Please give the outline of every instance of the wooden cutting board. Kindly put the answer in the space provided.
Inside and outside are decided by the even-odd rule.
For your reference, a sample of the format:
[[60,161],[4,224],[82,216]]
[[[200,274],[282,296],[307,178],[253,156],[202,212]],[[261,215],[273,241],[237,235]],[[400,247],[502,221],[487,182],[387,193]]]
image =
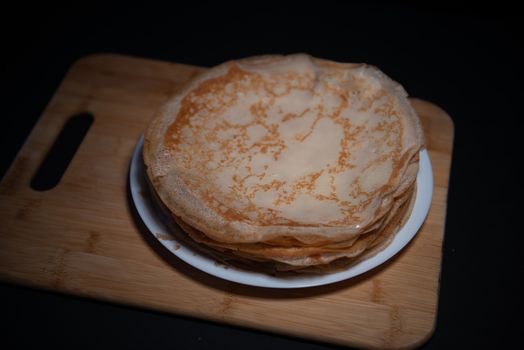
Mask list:
[[[419,100],[411,100],[422,119],[434,172],[435,184],[432,206],[427,220],[414,240],[392,260],[361,276],[331,285],[303,289],[277,290],[244,286],[212,277],[184,263],[167,251],[145,228],[136,214],[129,193],[127,176],[132,151],[155,110],[185,82],[204,68],[102,53],[81,59],[71,68],[0,184],[0,278],[5,281],[71,294],[158,310],[321,341],[361,347],[411,347],[421,344],[431,336],[435,326],[446,207],[446,200],[453,136],[453,124],[448,115],[435,105]],[[85,110],[94,114],[94,122],[58,185],[50,190],[38,193],[29,186],[32,177],[68,118]]]

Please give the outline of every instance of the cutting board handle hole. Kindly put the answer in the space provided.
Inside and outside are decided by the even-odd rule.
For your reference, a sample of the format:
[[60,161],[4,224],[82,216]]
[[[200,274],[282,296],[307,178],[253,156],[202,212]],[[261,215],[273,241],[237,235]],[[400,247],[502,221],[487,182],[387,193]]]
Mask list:
[[30,184],[31,188],[37,191],[45,191],[54,188],[60,181],[68,166],[91,126],[94,120],[94,116],[90,113],[86,112],[82,112],[72,116],[67,120],[55,141],[33,177]]

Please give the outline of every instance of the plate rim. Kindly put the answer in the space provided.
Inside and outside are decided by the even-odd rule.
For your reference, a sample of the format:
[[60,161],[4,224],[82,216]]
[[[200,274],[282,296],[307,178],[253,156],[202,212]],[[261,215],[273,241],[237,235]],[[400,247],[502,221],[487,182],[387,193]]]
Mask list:
[[222,264],[211,257],[196,251],[173,238],[169,240],[159,238],[158,234],[170,234],[168,226],[162,220],[160,213],[151,200],[143,195],[144,191],[150,192],[146,182],[145,171],[142,156],[144,138],[142,134],[133,150],[129,170],[129,188],[134,205],[140,218],[154,238],[158,240],[162,245],[174,255],[188,264],[215,277],[229,281],[256,287],[277,288],[281,289],[313,287],[330,284],[353,278],[377,267],[389,260],[403,250],[418,233],[428,214],[432,201],[434,182],[431,162],[428,151],[424,148],[420,150],[420,164],[417,176],[417,191],[414,205],[410,216],[404,225],[395,235],[390,243],[381,251],[369,258],[359,262],[345,270],[321,275],[299,275],[295,277],[279,277],[260,272],[250,271]]

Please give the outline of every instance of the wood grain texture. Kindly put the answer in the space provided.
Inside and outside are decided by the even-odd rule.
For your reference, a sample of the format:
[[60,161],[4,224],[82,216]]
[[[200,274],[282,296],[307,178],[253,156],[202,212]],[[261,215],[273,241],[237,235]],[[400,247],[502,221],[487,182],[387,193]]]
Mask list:
[[[446,200],[453,136],[453,125],[448,115],[435,105],[419,100],[411,100],[422,119],[435,178],[434,197],[429,215],[417,236],[402,252],[383,265],[361,276],[331,285],[304,289],[276,290],[244,286],[214,278],[187,265],[168,252],[145,228],[136,214],[128,192],[128,169],[133,149],[156,109],[186,81],[204,68],[109,54],[87,56],[73,65],[0,184],[0,278],[5,281],[66,293],[159,310],[327,342],[370,348],[412,347],[422,343],[432,334],[435,324],[446,207]],[[45,192],[35,192],[29,186],[30,180],[67,118],[76,113],[86,111],[95,115],[95,121],[57,187]]]

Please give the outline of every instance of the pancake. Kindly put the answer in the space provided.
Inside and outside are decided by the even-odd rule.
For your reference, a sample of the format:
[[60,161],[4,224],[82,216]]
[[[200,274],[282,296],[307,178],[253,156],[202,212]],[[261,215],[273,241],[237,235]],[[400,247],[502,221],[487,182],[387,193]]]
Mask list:
[[213,240],[200,231],[190,226],[181,219],[175,216],[173,218],[182,229],[188,233],[191,238],[195,241],[221,250],[226,249],[238,254],[244,253],[262,258],[283,259],[289,259],[302,258],[306,256],[320,256],[327,253],[342,253],[347,256],[354,255],[358,246],[365,248],[374,241],[374,238],[381,234],[384,234],[385,229],[396,217],[404,215],[401,211],[401,206],[413,195],[411,191],[395,202],[395,206],[382,221],[379,227],[371,231],[347,241],[324,245],[306,246],[301,244],[297,245],[285,245],[278,246],[274,244],[268,244],[264,242],[256,243],[226,243]]
[[418,170],[418,154],[424,143],[420,120],[408,102],[405,90],[375,67],[363,64],[338,63],[300,54],[285,56],[263,56],[231,61],[210,69],[192,80],[165,104],[152,121],[145,133],[143,156],[148,178],[155,196],[198,246],[227,258],[255,262],[268,262],[278,269],[299,269],[357,257],[392,236],[398,229],[399,218],[406,215],[405,204],[415,191],[415,181]]
[[[305,249],[301,252],[306,255],[293,258],[278,256],[263,256],[235,246],[228,247],[218,244],[214,244],[202,233],[189,226],[181,220],[171,215],[162,203],[158,203],[167,216],[166,220],[172,228],[176,239],[194,248],[210,255],[217,260],[223,263],[247,269],[261,271],[277,275],[291,273],[328,273],[344,269],[376,254],[386,247],[398,230],[407,220],[414,204],[415,191],[411,191],[396,203],[399,209],[389,214],[390,217],[384,225],[377,231],[359,238],[359,242],[353,246],[348,246],[348,250],[339,254],[322,254]],[[176,226],[189,235],[182,235]],[[366,249],[363,244],[367,245]]]

